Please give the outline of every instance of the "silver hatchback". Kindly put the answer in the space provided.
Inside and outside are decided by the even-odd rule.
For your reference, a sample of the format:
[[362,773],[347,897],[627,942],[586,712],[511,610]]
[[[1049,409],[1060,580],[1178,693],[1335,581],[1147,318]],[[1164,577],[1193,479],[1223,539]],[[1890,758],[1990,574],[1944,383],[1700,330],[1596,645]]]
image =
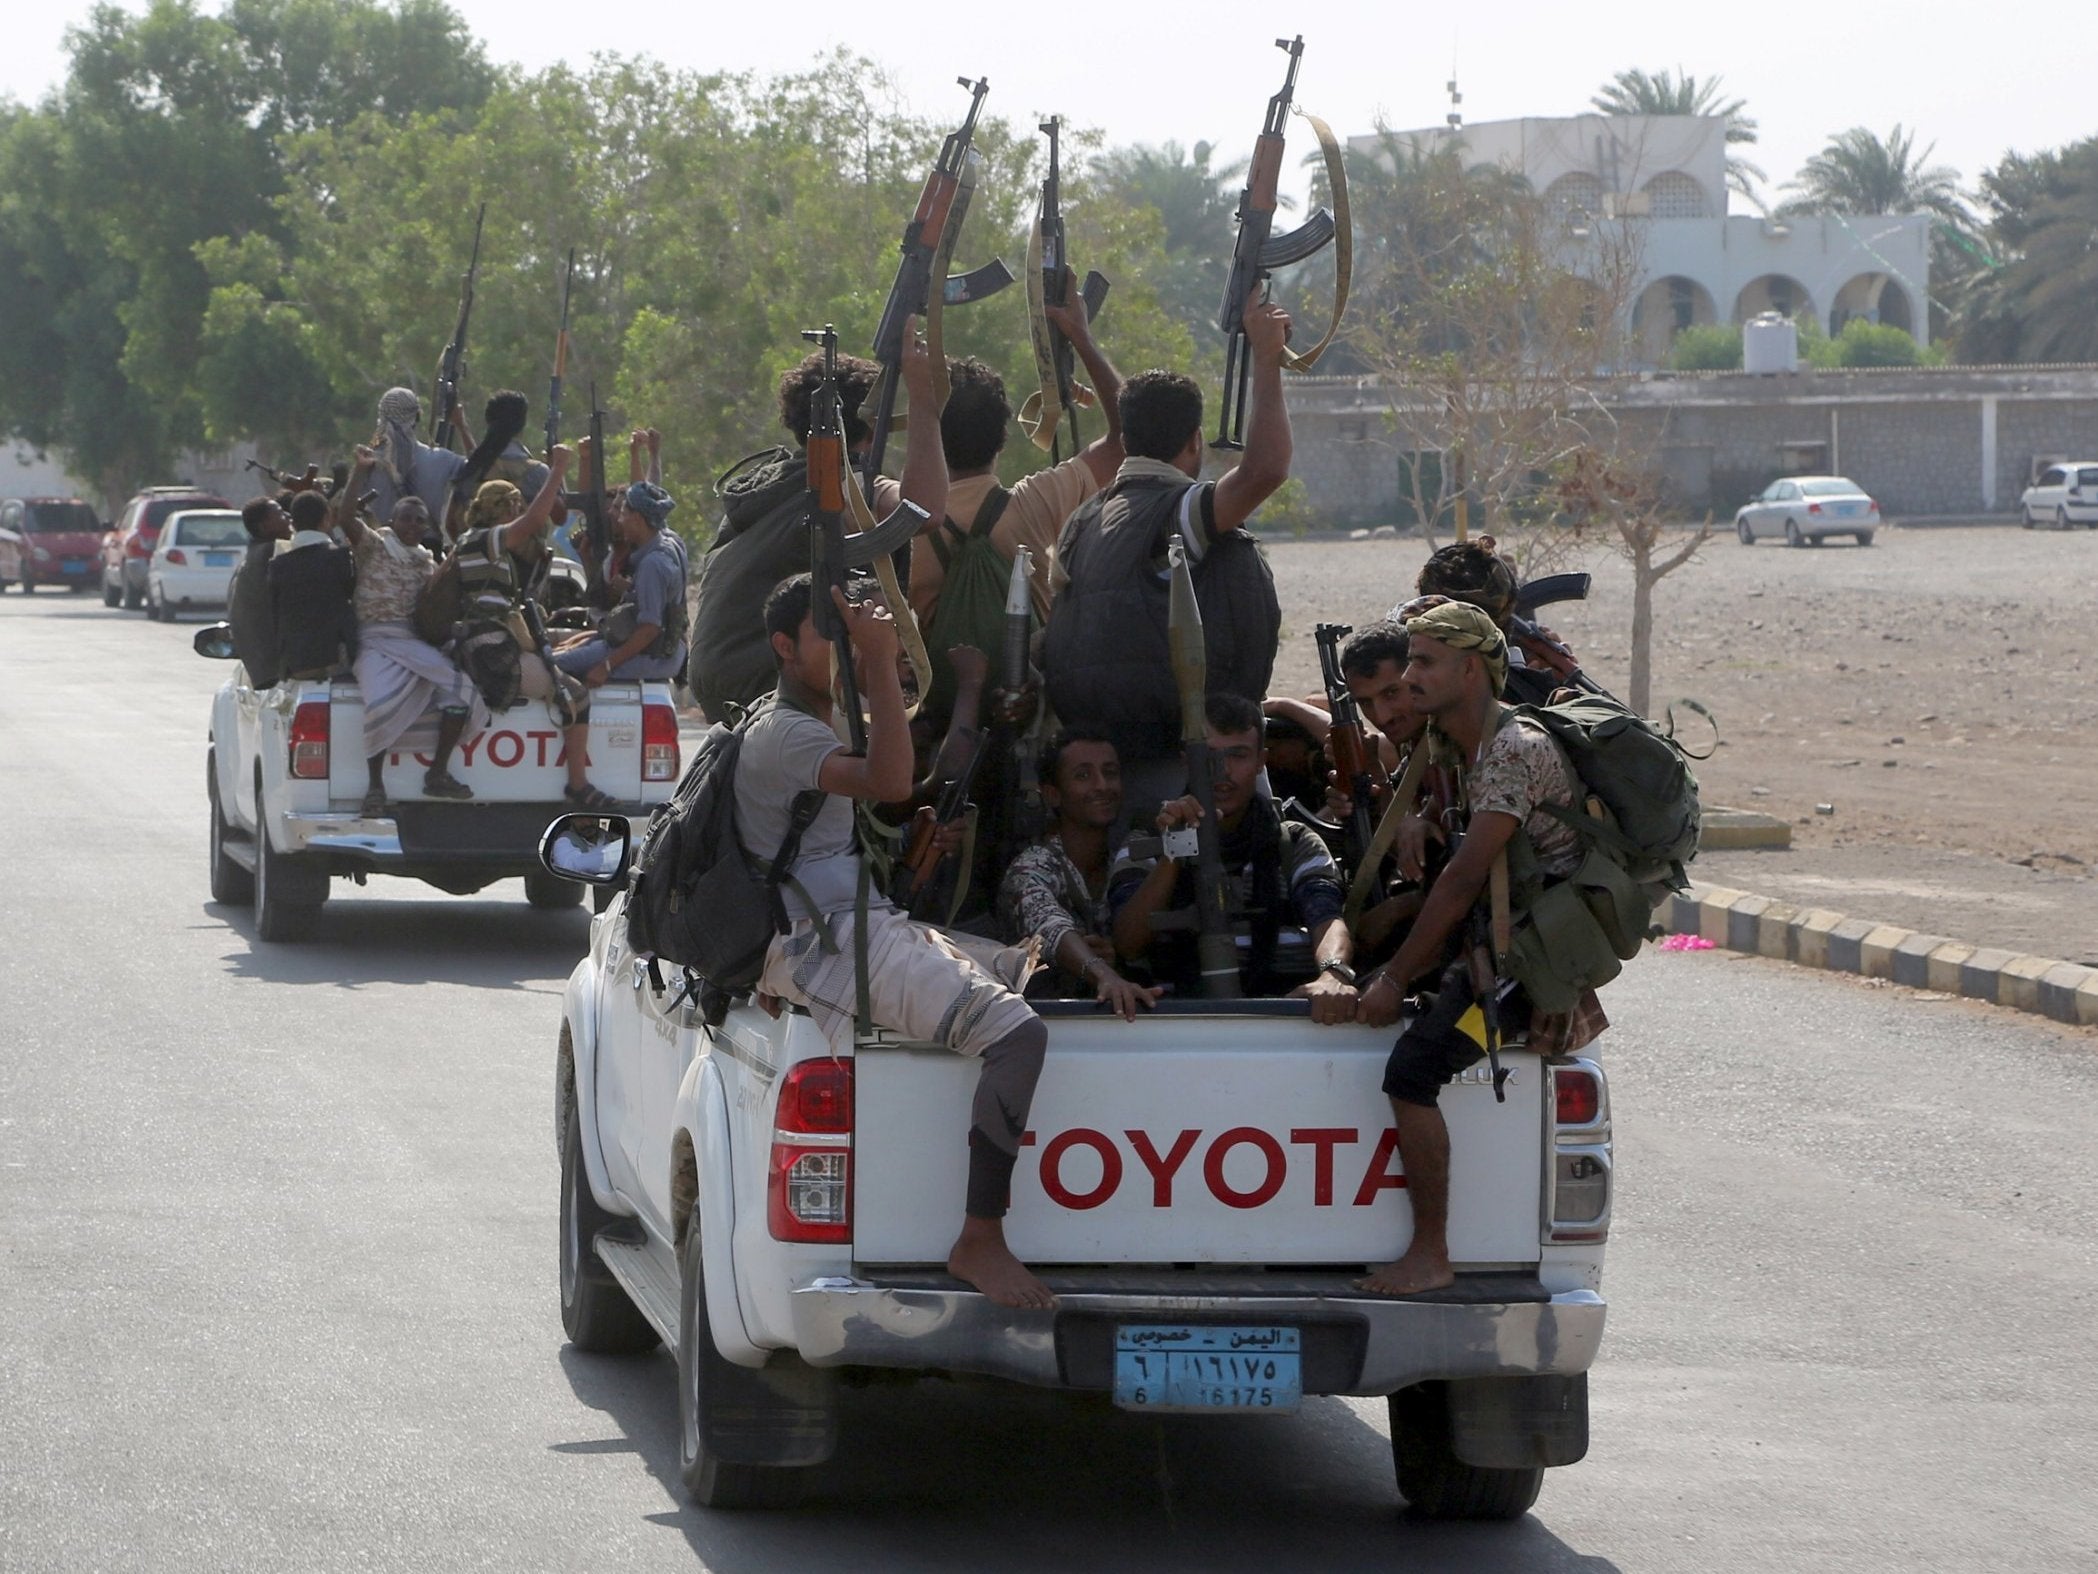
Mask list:
[[1824,476],[1787,477],[1773,483],[1736,514],[1736,535],[1744,546],[1764,537],[1781,537],[1790,546],[1816,545],[1829,536],[1851,536],[1859,546],[1869,546],[1882,521],[1878,503],[1848,478]]

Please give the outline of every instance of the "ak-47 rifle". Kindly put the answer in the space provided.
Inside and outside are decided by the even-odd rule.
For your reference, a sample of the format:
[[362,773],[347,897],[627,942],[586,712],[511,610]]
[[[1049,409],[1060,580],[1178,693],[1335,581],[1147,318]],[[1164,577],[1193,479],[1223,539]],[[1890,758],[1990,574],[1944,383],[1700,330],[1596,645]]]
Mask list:
[[459,313],[453,336],[441,356],[436,380],[431,443],[434,447],[450,447],[456,435],[464,432],[459,392],[465,368],[465,347],[469,321],[473,305],[479,253],[486,208],[484,201],[479,209],[468,269],[463,278]]
[[[970,788],[985,756],[991,733],[980,726],[961,771],[943,785],[935,802],[928,811],[921,810],[912,823],[911,836],[904,857],[900,896],[910,916],[919,919],[942,883],[938,877],[949,858],[936,851],[936,834],[940,828],[961,819],[968,813]],[[962,891],[958,888],[950,907],[958,907]],[[942,912],[940,922],[952,916]]]
[[1212,759],[1207,738],[1206,702],[1207,696],[1206,653],[1202,620],[1183,544],[1176,538],[1169,543],[1170,564],[1169,635],[1173,671],[1181,709],[1183,750],[1190,790],[1202,811],[1197,827],[1198,851],[1194,877],[1198,922],[1198,964],[1203,994],[1208,998],[1237,999],[1242,993],[1214,800]]
[[[1048,320],[1042,308],[1066,304],[1070,275],[1066,229],[1061,210],[1060,117],[1053,117],[1038,126],[1050,144],[1048,172],[1042,184],[1037,224],[1040,300],[1030,302],[1031,332],[1042,389],[1024,405],[1020,417],[1039,447],[1048,449],[1054,461],[1060,461],[1061,422],[1068,416],[1073,454],[1083,448],[1078,421],[1079,406],[1092,403],[1093,393],[1075,381],[1075,350],[1064,333]],[[1088,272],[1080,292],[1090,320],[1096,318],[1109,291],[1109,281],[1097,271]]]
[[1351,626],[1320,622],[1314,631],[1331,720],[1325,749],[1338,780],[1351,799],[1349,845],[1353,861],[1358,865],[1367,855],[1375,830],[1375,800],[1390,781],[1379,752],[1370,743],[1359,707],[1347,683],[1339,657],[1339,642],[1352,632]]
[[568,254],[563,286],[559,327],[545,418],[545,451],[549,456],[559,441],[562,388],[570,342],[569,326],[575,254],[572,248]]
[[839,687],[852,751],[864,755],[868,743],[848,632],[830,596],[832,587],[847,591],[850,570],[869,567],[875,559],[903,545],[931,520],[928,511],[907,499],[872,531],[849,534],[844,530],[849,466],[844,418],[837,383],[837,336],[833,324],[821,330],[803,330],[801,337],[822,347],[825,372],[812,397],[810,431],[806,446],[812,586],[811,609],[818,631],[836,647]]
[[[1264,285],[1274,270],[1306,260],[1335,240],[1338,230],[1333,213],[1320,206],[1296,229],[1277,235],[1272,232],[1285,144],[1284,128],[1293,101],[1296,78],[1304,47],[1302,37],[1275,42],[1290,58],[1283,87],[1269,101],[1262,133],[1258,137],[1237,211],[1237,239],[1218,320],[1227,344],[1219,432],[1210,446],[1230,452],[1241,449],[1250,380],[1242,313],[1256,286]],[[1344,241],[1334,314],[1336,328],[1345,302],[1347,253]],[[1292,363],[1306,369],[1331,340],[1330,330],[1325,341]],[[1329,178],[1343,180],[1336,157],[1328,156]]]
[[[1012,273],[997,259],[969,274],[950,278],[945,275],[975,183],[977,159],[970,147],[988,88],[987,79],[971,83],[965,77],[957,79],[973,98],[961,127],[946,137],[901,240],[899,266],[873,342],[873,358],[882,368],[870,412],[862,411],[873,432],[863,471],[870,496],[895,422],[895,405],[900,389],[905,327],[910,318],[926,318],[928,344],[934,355],[936,381],[945,388],[945,369],[931,292],[934,278],[941,279],[940,306],[960,305],[991,295],[1012,282]],[[937,419],[938,410],[912,413],[920,419]]]
[[318,464],[309,464],[302,475],[295,476],[287,472],[276,469],[258,460],[251,458],[245,461],[246,468],[261,473],[277,484],[283,491],[292,493],[323,490],[323,485]]

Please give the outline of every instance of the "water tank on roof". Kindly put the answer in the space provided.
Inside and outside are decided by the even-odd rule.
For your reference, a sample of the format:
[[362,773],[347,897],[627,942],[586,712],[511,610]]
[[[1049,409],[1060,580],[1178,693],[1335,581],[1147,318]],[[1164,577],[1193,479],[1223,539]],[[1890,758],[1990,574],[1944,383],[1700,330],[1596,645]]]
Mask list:
[[1743,369],[1752,374],[1788,374],[1798,370],[1798,337],[1796,324],[1775,311],[1765,311],[1750,319],[1743,327]]

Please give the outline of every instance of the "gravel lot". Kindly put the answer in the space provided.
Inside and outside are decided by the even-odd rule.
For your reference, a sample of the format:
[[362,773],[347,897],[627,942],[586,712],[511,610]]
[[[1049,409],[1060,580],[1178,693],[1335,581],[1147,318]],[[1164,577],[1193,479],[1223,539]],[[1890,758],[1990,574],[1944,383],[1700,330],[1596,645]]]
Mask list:
[[[1842,543],[1801,551],[1716,537],[1656,593],[1655,705],[1684,694],[1709,704],[1723,727],[1723,745],[1698,770],[1708,802],[1762,810],[1794,822],[1794,849],[1785,853],[1709,855],[1696,866],[1701,878],[1947,935],[2098,964],[2098,789],[2098,659],[2085,647],[2097,627],[2098,532],[2028,533],[2011,527],[1885,528],[1868,550]],[[1416,538],[1269,544],[1285,616],[1277,691],[1311,693],[1318,685],[1312,625],[1321,620],[1368,621],[1407,593],[1424,551]],[[1631,578],[1623,560],[1599,550],[1580,562],[1597,576],[1589,602],[1552,608],[1547,617],[1602,683],[1622,693],[1627,668]]]

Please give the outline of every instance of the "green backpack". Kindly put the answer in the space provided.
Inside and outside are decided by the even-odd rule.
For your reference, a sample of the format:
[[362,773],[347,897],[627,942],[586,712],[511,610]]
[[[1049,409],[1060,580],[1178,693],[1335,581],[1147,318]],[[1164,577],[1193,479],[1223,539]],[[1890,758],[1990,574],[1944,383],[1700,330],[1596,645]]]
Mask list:
[[[957,683],[946,652],[961,644],[981,650],[993,665],[992,686],[1001,680],[996,670],[1005,637],[1005,611],[1013,561],[992,542],[992,534],[1010,499],[1010,493],[1002,487],[993,487],[972,526],[965,532],[949,518],[928,538],[945,575],[924,635],[934,675],[926,709],[929,714],[943,721],[951,715]],[[1034,621],[1030,613],[1030,642]]]
[[1545,881],[1526,836],[1518,835],[1510,850],[1510,874],[1517,917],[1505,966],[1540,1010],[1553,1014],[1573,1009],[1582,991],[1609,983],[1646,940],[1653,908],[1665,890],[1681,890],[1686,882],[1684,867],[1696,854],[1700,822],[1699,788],[1677,741],[1607,696],[1585,693],[1550,704],[1510,706],[1503,721],[1527,718],[1554,739],[1578,780],[1583,797],[1599,801],[1605,813],[1600,818],[1582,809],[1546,803],[1541,809],[1575,829],[1586,845],[1581,865],[1565,880]]
[[1545,810],[1573,827],[1589,842],[1615,853],[1635,881],[1681,891],[1687,884],[1684,866],[1696,856],[1701,822],[1699,787],[1680,744],[1609,696],[1583,692],[1552,704],[1511,706],[1512,713],[1541,727],[1561,747],[1586,794],[1596,797],[1608,812],[1607,821],[1563,806],[1546,805]]

